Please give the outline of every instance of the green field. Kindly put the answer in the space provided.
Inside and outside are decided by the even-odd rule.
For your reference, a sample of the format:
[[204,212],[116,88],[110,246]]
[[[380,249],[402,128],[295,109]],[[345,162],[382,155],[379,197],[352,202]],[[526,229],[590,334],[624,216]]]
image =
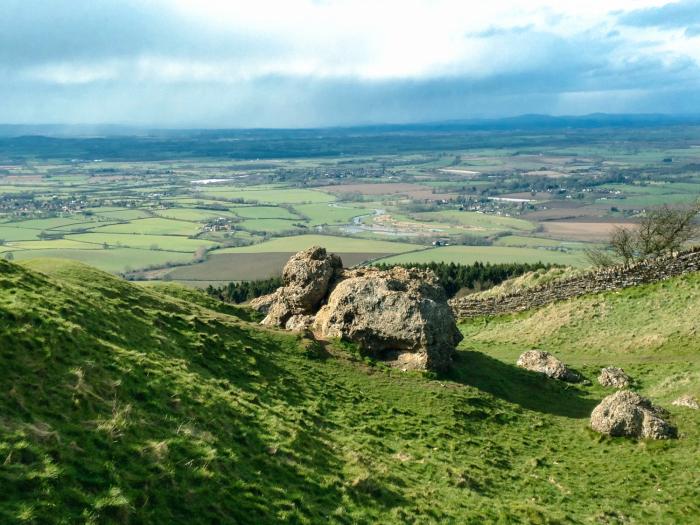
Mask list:
[[550,239],[535,237],[529,237],[514,235],[507,235],[496,239],[494,243],[497,246],[524,247],[541,248],[539,247],[552,248],[563,248],[569,250],[582,250],[591,245],[588,243],[569,241],[559,241]]
[[345,224],[350,222],[353,217],[359,216],[371,212],[371,210],[355,207],[342,203],[333,203],[329,204],[307,204],[297,205],[293,208],[310,219],[308,225],[313,226],[327,224]]
[[420,246],[404,243],[342,237],[319,235],[300,235],[291,237],[277,238],[261,243],[242,247],[217,250],[211,253],[254,253],[277,252],[296,252],[316,245],[324,247],[329,251],[336,252],[361,253],[400,253],[418,249]]
[[248,231],[259,232],[279,233],[299,229],[299,227],[294,224],[300,224],[299,220],[273,219],[252,219],[248,220],[245,220],[237,224],[237,226]]
[[582,255],[544,249],[492,246],[447,246],[422,250],[389,257],[380,261],[387,264],[396,263],[424,263],[434,261],[469,265],[476,262],[491,263],[534,263],[538,262],[576,266],[584,266],[588,264]]
[[88,250],[102,248],[98,245],[91,245],[74,239],[62,238],[63,239],[47,240],[19,241],[14,241],[5,245],[6,248],[14,250],[44,250],[67,249],[84,249]]
[[202,239],[192,239],[169,235],[125,234],[101,233],[85,233],[65,236],[65,239],[79,241],[83,243],[90,243],[101,246],[105,243],[112,247],[117,246],[146,249],[150,250],[155,249],[193,253],[193,252],[202,247],[212,247],[218,243]]
[[101,217],[123,221],[150,217],[153,214],[148,211],[140,209],[130,209],[108,208],[95,208],[88,210],[91,212]]
[[235,215],[230,212],[218,210],[213,210],[186,208],[169,208],[164,210],[159,210],[154,213],[159,216],[159,217],[183,221],[203,222],[222,217],[232,217]]
[[7,226],[3,224],[0,224],[0,238],[4,241],[9,241],[32,240],[38,239],[41,232],[41,230],[23,228],[12,226]]
[[115,233],[138,234],[161,235],[174,235],[187,236],[195,234],[200,231],[201,227],[199,224],[185,221],[160,218],[146,218],[131,221],[127,223],[117,224],[95,228],[91,231],[102,233]]
[[512,230],[521,231],[531,231],[536,228],[533,224],[525,220],[508,217],[495,216],[474,212],[448,211],[440,211],[414,214],[415,219],[432,222],[442,222],[456,224],[465,227],[470,230],[487,232]]
[[157,251],[146,249],[116,248],[105,249],[36,249],[21,251],[12,251],[15,260],[28,260],[40,258],[52,258],[74,260],[86,263],[108,272],[119,273],[149,266],[157,266],[172,263],[183,264],[192,261],[192,253]]
[[244,199],[247,201],[256,201],[260,203],[279,204],[313,203],[328,202],[334,201],[336,197],[320,191],[300,189],[257,189],[253,187],[240,188],[222,187],[218,186],[214,188],[207,188],[201,191],[204,198],[227,199]]
[[273,206],[244,206],[232,208],[232,211],[241,218],[250,219],[284,219],[299,220],[299,217],[285,208]]
[[[352,346],[331,341],[325,348],[300,336],[260,328],[246,312],[177,286],[139,287],[75,263],[34,261],[27,270],[0,260],[0,358],[2,398],[0,522],[101,523],[415,523],[691,523],[700,512],[700,413],[669,404],[679,392],[700,394],[696,321],[700,316],[700,278],[695,275],[647,286],[571,301],[537,311],[461,324],[466,336],[450,373],[439,376],[405,373],[360,358]],[[589,412],[609,391],[594,383],[600,366],[623,365],[639,391],[668,410],[682,437],[662,443],[603,437],[588,429]],[[569,385],[515,367],[517,354],[535,345],[554,352],[594,382],[590,385]]]

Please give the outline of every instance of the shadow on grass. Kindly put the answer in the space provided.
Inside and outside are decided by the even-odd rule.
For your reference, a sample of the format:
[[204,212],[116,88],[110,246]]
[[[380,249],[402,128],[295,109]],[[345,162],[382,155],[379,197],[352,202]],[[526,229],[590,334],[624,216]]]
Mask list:
[[518,405],[526,409],[549,414],[574,418],[588,417],[597,403],[595,399],[584,398],[585,392],[577,385],[548,378],[542,375],[505,363],[478,351],[458,351],[452,369],[447,375],[448,378],[462,384],[469,385],[491,394],[496,397]]

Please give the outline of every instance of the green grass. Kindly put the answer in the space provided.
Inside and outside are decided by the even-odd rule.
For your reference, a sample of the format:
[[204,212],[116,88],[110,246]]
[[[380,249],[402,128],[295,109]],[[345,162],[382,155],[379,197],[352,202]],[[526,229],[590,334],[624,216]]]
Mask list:
[[542,247],[561,247],[569,249],[582,249],[589,245],[579,242],[573,242],[561,241],[550,239],[512,235],[508,235],[506,236],[500,237],[493,243],[497,246],[524,247],[531,247],[535,248]]
[[149,211],[141,209],[125,209],[115,208],[111,209],[93,208],[89,210],[97,215],[111,219],[122,220],[130,220],[150,217],[152,215]]
[[146,218],[135,220],[122,224],[117,224],[96,228],[90,231],[104,233],[146,234],[155,235],[179,235],[186,236],[194,234],[201,230],[201,225],[192,222],[159,218]]
[[212,241],[201,239],[192,239],[184,237],[169,235],[120,234],[116,233],[85,233],[65,236],[65,240],[72,240],[99,245],[106,243],[110,246],[119,246],[144,249],[155,249],[193,253],[201,247],[210,247],[218,244]]
[[640,208],[656,206],[661,206],[665,204],[685,204],[693,202],[699,198],[697,194],[684,193],[686,194],[660,194],[638,195],[632,195],[623,199],[613,199],[611,198],[603,200],[602,198],[596,199],[597,204],[604,204],[621,208]]
[[321,235],[302,235],[277,238],[261,243],[242,247],[217,250],[211,253],[254,253],[277,252],[296,252],[316,245],[324,247],[329,251],[338,252],[372,253],[400,253],[420,248],[420,246],[404,243]]
[[232,213],[226,211],[186,208],[167,208],[169,209],[159,210],[154,213],[160,217],[171,219],[186,221],[203,222],[222,217],[234,217]]
[[312,226],[327,224],[345,224],[351,222],[352,218],[361,215],[371,213],[371,210],[356,207],[343,203],[333,203],[331,204],[310,204],[296,205],[295,208],[298,212],[309,218],[309,225]]
[[[695,276],[578,301],[532,313],[464,324],[465,340],[451,374],[436,378],[364,364],[348,346],[334,343],[324,349],[303,338],[264,329],[248,321],[247,314],[195,292],[172,286],[138,287],[79,264],[48,260],[31,262],[28,269],[0,261],[0,414],[0,486],[1,522],[190,523],[686,523],[699,513],[700,413],[666,405],[679,390],[698,391],[695,321],[700,313],[700,278]],[[623,364],[638,382],[640,390],[669,407],[682,439],[659,443],[602,438],[586,428],[589,411],[607,392],[597,386],[570,386],[518,369],[513,364],[517,353],[535,342],[554,351],[591,377],[602,364]],[[665,346],[620,347],[617,332],[626,323],[643,334],[668,333],[667,322],[682,312],[693,314],[679,324]],[[594,331],[605,352],[593,351],[573,338]],[[547,321],[543,336],[536,320]]]
[[257,187],[234,188],[217,186],[203,189],[202,194],[203,198],[235,199],[242,198],[248,201],[256,201],[260,203],[273,204],[285,204],[330,202],[335,200],[334,196],[316,190],[294,189],[257,189]]
[[32,219],[2,224],[5,226],[12,226],[25,229],[48,230],[52,230],[69,231],[77,229],[86,228],[99,225],[98,221],[77,215],[70,217],[60,217],[45,219]]
[[495,231],[506,231],[510,230],[521,231],[533,231],[536,226],[526,220],[474,212],[464,212],[456,211],[448,211],[417,213],[413,216],[423,221],[433,222],[450,223],[458,225],[475,232],[480,232],[491,233]]
[[390,257],[381,261],[385,263],[400,263],[453,262],[459,264],[472,264],[476,262],[491,263],[534,263],[538,262],[576,266],[585,266],[587,263],[582,255],[546,249],[493,246],[448,246],[422,250]]
[[6,244],[6,247],[15,250],[43,250],[66,249],[97,249],[100,247],[93,245],[84,243],[77,240],[73,240],[66,238],[61,239],[49,240],[18,241],[14,241]]
[[3,224],[0,224],[0,239],[7,241],[36,240],[41,232],[41,230],[23,228],[11,226],[7,226]]
[[288,219],[300,221],[300,218],[285,208],[273,206],[243,206],[232,208],[232,211],[241,218],[250,219]]
[[294,224],[302,224],[299,219],[295,220],[283,219],[252,219],[248,220],[245,220],[237,224],[238,227],[250,231],[257,232],[280,233],[287,231],[300,229]]
[[116,273],[170,263],[183,264],[192,261],[192,253],[186,252],[156,251],[148,249],[112,248],[106,250],[90,248],[88,249],[37,249],[21,251],[12,251],[16,260],[28,260],[48,257],[52,258],[73,260],[87,263],[105,271]]

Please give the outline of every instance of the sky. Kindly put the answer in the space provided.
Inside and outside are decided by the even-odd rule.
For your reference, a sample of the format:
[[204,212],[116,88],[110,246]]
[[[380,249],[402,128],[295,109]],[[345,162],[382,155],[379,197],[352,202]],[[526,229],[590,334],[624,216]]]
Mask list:
[[119,124],[158,127],[304,127],[417,122],[499,117],[531,113],[574,115],[593,113],[700,113],[700,0],[661,1],[647,0],[246,0],[0,0],[0,123]]

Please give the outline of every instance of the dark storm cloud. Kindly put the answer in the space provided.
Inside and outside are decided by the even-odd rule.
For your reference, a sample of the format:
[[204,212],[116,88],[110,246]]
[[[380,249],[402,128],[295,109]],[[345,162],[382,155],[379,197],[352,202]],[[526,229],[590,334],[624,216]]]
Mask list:
[[669,3],[663,6],[656,8],[648,8],[636,10],[626,13],[619,17],[619,20],[623,25],[641,27],[681,28],[696,24],[700,24],[700,0],[684,0],[679,2]]
[[176,55],[182,57],[247,57],[284,50],[281,44],[257,35],[217,31],[206,25],[200,20],[183,16],[168,8],[167,1],[109,0],[3,0],[0,21],[0,64],[7,66],[19,66],[45,63],[51,61],[104,60],[150,54]]

